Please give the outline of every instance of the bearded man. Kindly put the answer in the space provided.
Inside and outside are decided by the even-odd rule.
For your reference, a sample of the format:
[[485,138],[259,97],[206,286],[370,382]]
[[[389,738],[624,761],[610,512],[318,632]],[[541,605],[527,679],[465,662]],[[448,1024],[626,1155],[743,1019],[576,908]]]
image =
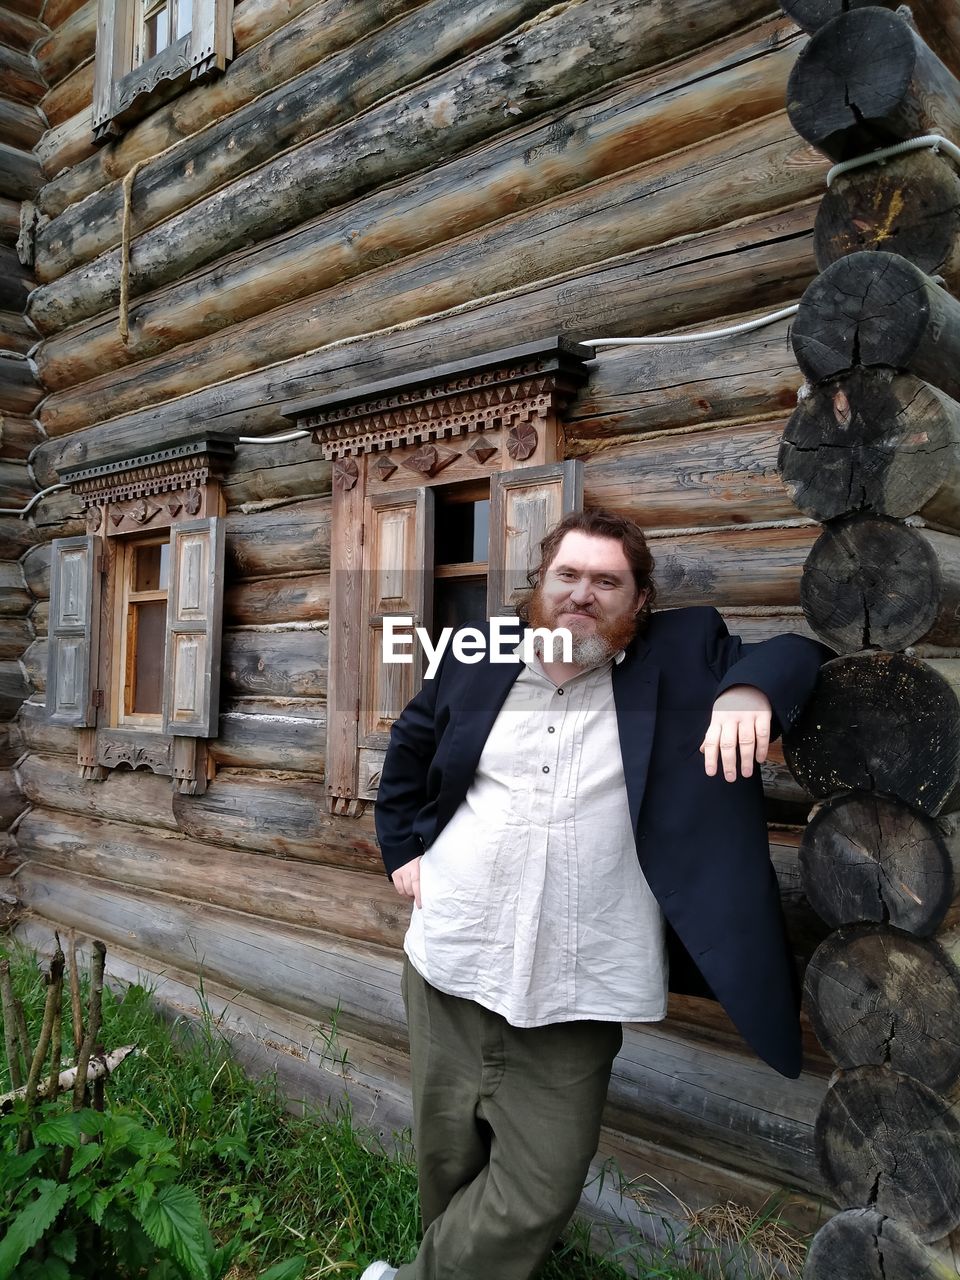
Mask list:
[[697,608],[653,613],[652,558],[638,525],[609,512],[572,513],[545,538],[525,619],[532,627],[567,628],[573,639],[571,662],[542,651],[530,665],[492,663],[465,665],[448,650],[435,678],[412,700],[394,726],[376,802],[377,830],[385,865],[398,892],[414,901],[402,980],[410,1033],[415,1138],[424,1233],[417,1258],[397,1270],[382,1260],[369,1265],[361,1280],[530,1280],[572,1215],[596,1148],[611,1067],[622,1042],[621,1022],[658,1021],[666,1015],[668,987],[718,998],[751,1046],[781,1073],[796,1077],[801,1065],[796,974],[785,937],[777,884],[769,859],[759,775],[771,737],[796,719],[829,650],[795,635],[748,646],[729,634],[715,609]]

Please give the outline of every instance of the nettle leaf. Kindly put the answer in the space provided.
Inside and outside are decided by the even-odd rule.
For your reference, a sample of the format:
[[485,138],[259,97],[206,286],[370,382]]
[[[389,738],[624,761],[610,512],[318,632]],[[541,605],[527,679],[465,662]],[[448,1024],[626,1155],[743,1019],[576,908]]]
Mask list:
[[[104,1215],[114,1196],[114,1190],[99,1189],[95,1191],[88,1201],[82,1206],[96,1225],[101,1225]],[[78,1199],[78,1204],[82,1202]]]
[[197,1280],[209,1280],[209,1236],[204,1223],[198,1199],[193,1191],[186,1186],[168,1185],[158,1189],[156,1195],[144,1204],[138,1216],[145,1231],[159,1248],[168,1249],[188,1273]]
[[0,1167],[2,1174],[0,1181],[0,1186],[18,1188],[26,1175],[47,1153],[41,1148],[34,1147],[28,1152],[18,1155],[9,1154],[4,1152]]
[[35,1130],[35,1136],[40,1142],[50,1145],[58,1145],[75,1146],[79,1144],[81,1131],[80,1126],[80,1116],[76,1113],[67,1113],[51,1117],[38,1124]]
[[89,1143],[79,1147],[76,1151],[70,1167],[69,1176],[72,1179],[100,1158],[103,1149],[99,1143]]
[[66,1230],[57,1234],[49,1243],[50,1252],[67,1262],[72,1263],[76,1261],[77,1253],[77,1240],[76,1233],[71,1230]]
[[281,1261],[260,1274],[259,1280],[300,1280],[304,1273],[307,1263],[306,1257],[302,1255]]
[[69,1185],[59,1184],[52,1181],[45,1181],[37,1198],[21,1210],[0,1242],[0,1276],[9,1276],[25,1252],[40,1240],[55,1220],[72,1193]]

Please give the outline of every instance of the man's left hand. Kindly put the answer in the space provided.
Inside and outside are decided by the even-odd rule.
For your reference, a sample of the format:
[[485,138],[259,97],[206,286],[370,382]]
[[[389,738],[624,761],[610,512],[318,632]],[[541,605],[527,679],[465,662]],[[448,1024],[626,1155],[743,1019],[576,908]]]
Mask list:
[[749,685],[735,685],[725,691],[714,701],[711,721],[699,750],[704,754],[705,771],[709,777],[717,774],[718,758],[722,761],[724,779],[731,782],[737,779],[737,758],[739,749],[740,770],[744,778],[752,775],[754,758],[760,765],[766,760],[770,737],[772,713],[770,701],[760,689]]

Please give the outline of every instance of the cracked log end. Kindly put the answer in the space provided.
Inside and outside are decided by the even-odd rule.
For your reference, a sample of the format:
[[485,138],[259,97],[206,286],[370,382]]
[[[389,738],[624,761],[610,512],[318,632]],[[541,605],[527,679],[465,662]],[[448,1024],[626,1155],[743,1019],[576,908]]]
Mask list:
[[813,1241],[804,1267],[803,1280],[955,1280],[956,1272],[947,1249],[928,1248],[903,1224],[872,1209],[858,1208],[839,1213],[822,1227]]

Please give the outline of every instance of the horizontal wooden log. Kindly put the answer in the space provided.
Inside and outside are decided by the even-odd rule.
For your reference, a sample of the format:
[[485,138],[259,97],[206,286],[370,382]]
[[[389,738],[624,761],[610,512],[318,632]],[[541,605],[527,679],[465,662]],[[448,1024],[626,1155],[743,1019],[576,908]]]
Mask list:
[[878,7],[848,10],[818,30],[800,56],[789,81],[787,109],[798,133],[837,161],[919,135],[938,132],[953,138],[960,128],[960,83],[926,44],[906,18]]
[[382,871],[382,862],[375,840],[372,813],[356,820],[327,814],[325,792],[315,777],[253,776],[243,771],[224,771],[218,774],[202,797],[174,796],[174,814],[183,833],[201,841],[278,856],[322,861],[356,870]]
[[25,462],[2,460],[0,464],[0,506],[20,509],[37,492]]
[[[36,106],[0,99],[0,135],[7,146],[26,152],[30,151],[42,137],[44,130],[44,123]],[[5,12],[0,8],[0,16]]]
[[858,510],[900,518],[919,513],[932,522],[954,528],[960,524],[960,404],[914,376],[880,368],[856,368],[812,388],[797,406],[784,431],[777,466],[791,499],[802,511],[816,519],[829,520]]
[[8,248],[0,247],[0,310],[23,313],[27,297],[32,287],[31,273],[20,263],[15,250]]
[[42,392],[36,381],[32,363],[23,356],[18,354],[0,352],[0,414],[10,413],[16,416],[29,416],[42,398]]
[[30,621],[33,625],[38,637],[47,635],[49,627],[49,600],[45,601],[38,601],[30,611],[28,616]]
[[815,693],[784,740],[785,759],[800,783],[814,796],[822,799],[840,791],[872,791],[898,798],[927,815],[949,812],[960,805],[957,789],[960,782],[960,661],[943,661],[933,664],[899,654],[871,653],[840,657],[823,665]]
[[821,1227],[812,1243],[804,1265],[804,1280],[953,1280],[957,1273],[951,1248],[933,1248],[924,1244],[894,1216],[888,1217],[874,1209],[856,1208],[837,1214]]
[[0,43],[20,52],[29,54],[35,44],[47,34],[47,28],[33,16],[17,12],[11,7],[4,5],[0,10]]
[[[628,504],[641,511],[645,530],[794,519],[797,513],[775,470],[783,420],[733,426],[711,426],[695,433],[656,433],[636,442],[621,443],[614,437],[596,442],[596,451],[586,455],[584,470],[584,505],[619,509]],[[583,456],[582,449],[567,436],[567,456]]]
[[[285,499],[311,498],[331,493],[332,464],[322,459],[311,438],[302,438],[282,444],[257,444],[239,445],[223,484],[229,507],[270,503]],[[40,464],[49,466],[56,457],[54,450]]]
[[40,500],[31,512],[33,522],[39,534],[47,538],[75,536],[87,532],[80,499],[67,489],[50,494]]
[[827,926],[818,917],[811,906],[800,878],[798,855],[800,830],[770,829],[770,857],[779,885],[781,905],[791,949],[804,966],[828,934]]
[[33,628],[29,620],[25,618],[8,617],[0,619],[0,661],[7,661],[20,658],[33,641],[34,637]]
[[31,348],[36,345],[37,336],[31,324],[22,311],[0,310],[0,349],[26,355]]
[[[176,833],[178,829],[172,808],[173,791],[169,779],[144,770],[112,769],[103,782],[94,783],[81,779],[75,760],[68,756],[29,754],[19,762],[16,771],[21,793],[35,808],[31,818],[41,834],[34,839],[28,831],[25,839],[33,853],[42,854],[44,843],[54,841],[65,857],[70,848],[71,829],[78,849],[87,841],[97,843],[87,824],[87,819],[99,819],[97,830],[108,833],[112,830],[106,823],[136,823],[131,827],[125,825],[126,839],[136,842],[141,834],[146,839],[154,829]],[[159,860],[162,875],[162,854],[155,848],[147,855]],[[178,884],[176,876],[168,875],[165,886]],[[65,815],[79,815],[80,820]]]
[[46,637],[35,639],[17,656],[32,693],[41,693],[45,692],[48,656],[48,645]]
[[267,578],[239,582],[227,587],[224,596],[224,616],[228,625],[268,625],[295,621],[314,622],[325,620],[329,612],[329,577],[313,573],[307,575]]
[[[43,864],[134,888],[165,892],[175,885],[178,896],[209,905],[382,945],[399,946],[409,921],[410,909],[383,874],[366,875],[321,863],[324,851],[320,839],[311,861],[231,850],[166,835],[161,831],[114,821],[103,821],[35,808],[18,827],[18,846],[23,855]],[[47,804],[59,798],[55,791],[48,796]]]
[[36,47],[35,54],[40,70],[47,85],[53,86],[63,79],[81,62],[94,53],[96,40],[97,16],[97,0],[85,0],[68,18],[57,27]]
[[[186,394],[211,383],[364,332],[373,314],[381,327],[401,324],[584,267],[709,225],[759,213],[772,204],[781,207],[812,193],[809,172],[785,162],[796,146],[793,136],[775,137],[788,126],[774,121],[737,131],[737,139],[708,144],[707,150],[724,156],[715,169],[698,156],[678,175],[675,162],[642,167],[498,224],[489,231],[468,235],[231,326],[226,330],[122,367],[130,358],[110,327],[110,353],[98,341],[53,340],[42,347],[40,376],[48,387],[71,383],[45,400],[41,417],[48,432],[59,435],[106,417],[108,402],[114,414],[134,409],[154,399]],[[669,322],[670,300],[661,301],[661,283],[648,281],[642,328],[655,328]],[[768,180],[760,182],[744,151],[758,133],[768,140],[761,149]],[[643,206],[644,219],[625,216],[625,209]],[[57,348],[69,347],[61,363]]]
[[[422,4],[424,0],[366,0],[348,5],[341,0],[325,0],[311,5],[299,22],[293,6],[265,0],[263,4],[243,4],[234,10],[234,59],[226,76],[186,90],[133,125],[111,147],[97,152],[74,171],[55,178],[39,196],[39,208],[50,217],[56,217],[71,205],[120,181],[135,163],[149,159],[239,110],[269,88],[288,81],[355,44],[375,28]],[[327,109],[334,113],[345,110],[345,93]],[[269,82],[264,81],[264,67],[270,67]]]
[[0,194],[0,244],[15,245],[20,233],[20,201],[11,199]]
[[254,630],[228,630],[224,632],[221,665],[221,676],[228,691],[233,695],[293,698],[322,698],[326,697],[328,652],[327,630],[311,628],[289,630],[278,627]]
[[20,706],[29,695],[30,691],[18,661],[0,662],[0,720],[11,720],[17,713]]
[[[42,171],[36,158],[28,151],[0,142],[0,195],[17,200],[32,199],[42,184]],[[0,72],[2,72],[2,49],[0,47]]]
[[29,521],[13,516],[0,516],[0,545],[3,549],[3,555],[10,557],[18,557],[27,549],[36,543],[38,536],[37,531]]
[[905,258],[879,251],[864,251],[840,259],[815,279],[803,295],[792,331],[793,348],[800,367],[812,382],[821,381],[858,365],[869,366],[879,365],[912,373],[955,397],[960,396],[960,303]]
[[[9,767],[16,763],[22,752],[22,742],[20,737],[18,725],[14,722],[7,722],[0,725],[0,767]],[[4,840],[0,841],[0,862],[7,863],[13,859],[15,848],[12,835],[7,835]]]
[[50,595],[50,570],[52,549],[49,542],[43,542],[32,547],[21,559],[21,564],[24,580],[33,597],[40,599],[48,599]]
[[866,1066],[839,1073],[828,1091],[816,1123],[816,1144],[821,1171],[841,1207],[871,1207],[902,1222],[924,1242],[940,1240],[960,1224],[960,1104],[948,1102],[922,1083],[883,1067]]
[[221,708],[217,738],[209,744],[209,751],[218,767],[288,771],[317,775],[318,788],[324,771],[326,739],[326,704],[302,699],[246,699],[232,700]]
[[0,561],[0,616],[24,616],[29,610],[32,603],[32,597],[27,589],[22,569],[18,563],[7,561]]
[[[25,900],[43,917],[106,938],[167,964],[194,972],[201,955],[205,977],[312,1019],[329,1020],[336,1009],[339,1029],[401,1048],[406,1044],[405,1021],[399,994],[399,954],[214,907],[203,907],[143,889],[135,895],[119,886],[47,868],[27,867],[18,877]],[[794,1187],[817,1185],[811,1157],[813,1115],[824,1088],[821,1081],[807,1078],[792,1084],[787,1098],[781,1079],[761,1064],[704,1037],[683,1037],[662,1027],[626,1029],[624,1049],[615,1065],[606,1115],[607,1123],[622,1132],[656,1133],[714,1159],[722,1151],[724,1163],[761,1175],[775,1171]]]
[[[289,85],[276,90],[292,120],[285,126],[269,93],[245,108],[243,121],[231,117],[223,123],[235,145],[211,148],[222,126],[206,130],[189,179],[184,173],[185,149],[145,170],[132,198],[138,232],[182,208],[171,228],[176,245],[194,244],[186,260],[180,252],[170,261],[169,236],[139,235],[131,254],[131,273],[136,293],[160,285],[253,240],[271,237],[381,184],[432,166],[532,116],[539,116],[624,75],[695,48],[764,12],[763,0],[738,0],[717,10],[678,0],[669,7],[657,0],[638,9],[622,0],[582,0],[571,8],[551,9],[533,22],[543,0],[516,0],[472,6],[459,22],[452,19],[452,0],[433,0],[380,37],[382,53],[403,83],[403,68],[421,79],[456,51],[448,41],[460,35],[459,51],[492,39],[525,17],[532,18],[523,28],[433,76],[426,85],[394,95],[357,118],[283,154],[276,152],[323,125],[326,95],[308,76],[302,111],[293,111]],[[48,281],[117,245],[118,190],[115,186],[81,211],[68,210],[38,235],[38,280]],[[349,153],[355,158],[349,174],[338,164],[335,184],[328,170],[333,157]],[[221,237],[212,243],[201,230],[220,220]],[[490,111],[492,98],[510,103],[510,112]],[[357,74],[352,59],[345,74],[352,86]],[[164,163],[180,176],[173,185]],[[411,34],[400,44],[398,35],[409,27]],[[250,200],[258,192],[257,210]]]
[[92,107],[86,106],[63,122],[47,131],[35,150],[44,178],[49,179],[65,169],[71,170],[94,152]]
[[50,129],[54,129],[87,108],[91,107],[93,91],[95,60],[91,58],[79,65],[62,80],[45,94],[39,105],[47,120]]
[[950,160],[930,151],[918,151],[839,175],[822,198],[813,237],[818,265],[822,271],[839,258],[853,252],[877,249],[903,256],[930,276],[943,276],[945,287],[955,294],[960,286],[960,175]]
[[14,50],[4,45],[0,45],[0,82],[4,87],[3,97],[30,105],[37,105],[42,98],[47,87],[38,69],[36,61],[32,56]]
[[839,652],[853,652],[872,647],[896,650],[918,643],[955,647],[960,641],[960,535],[907,526],[886,517],[858,515],[831,522],[814,544],[804,565],[800,601],[809,623],[823,641]]
[[[803,562],[818,532],[818,527],[804,524],[798,527],[701,531],[679,534],[670,532],[652,537],[649,543],[654,559],[659,608],[709,604],[734,609],[739,605],[795,605],[799,600],[799,582]],[[643,510],[637,505],[624,508],[640,519]]]
[[829,799],[815,809],[800,841],[799,871],[811,905],[832,929],[858,922],[886,923],[907,933],[926,936],[937,930],[960,891],[960,837],[954,819],[937,822],[888,797],[867,793],[854,793]]
[[231,513],[227,520],[226,546],[228,570],[231,578],[265,576],[282,572],[291,573],[330,571],[330,526],[331,504],[329,497],[282,506],[255,513]]
[[46,709],[43,702],[32,700],[23,702],[18,712],[17,724],[22,748],[29,751],[68,756],[75,765],[77,757],[77,731],[63,726],[50,725],[46,718]]
[[35,419],[18,417],[10,414],[0,414],[0,455],[6,459],[19,459],[26,460],[34,448],[44,437]]
[[[232,379],[227,389],[212,387],[175,401],[177,429],[183,431],[200,403],[212,397],[219,409],[208,403],[203,419],[205,429],[236,430],[243,423],[244,434],[288,424],[279,414],[278,405],[321,381],[331,390],[422,367],[438,349],[456,349],[463,357],[496,349],[507,332],[515,342],[533,341],[559,332],[615,335],[632,330],[638,323],[669,329],[737,311],[746,303],[773,307],[805,287],[812,267],[808,237],[812,208],[806,205],[684,239],[672,245],[622,256],[613,265],[583,269],[565,277],[424,320],[420,325],[384,334],[368,333],[263,371]],[[148,448],[146,420],[169,441],[171,425],[163,421],[168,410],[160,408],[125,415],[84,435],[83,445],[89,462],[101,447],[114,451],[133,429],[138,451]],[[117,409],[120,395],[139,401],[159,393],[137,381],[137,367],[113,375],[97,395]],[[69,409],[71,422],[89,418],[94,409],[92,394],[82,404],[77,391],[46,400],[43,421],[48,432],[55,433],[64,425],[56,400]],[[40,447],[44,466],[64,466],[78,454],[78,440],[57,441]],[[171,371],[174,379],[192,376],[185,365]],[[669,293],[662,288],[667,272],[671,282]],[[258,384],[255,401],[247,395]],[[170,390],[170,375],[162,383]]]
[[905,936],[883,924],[846,927],[830,935],[813,954],[805,974],[806,1008],[822,1045],[840,1067],[885,1066],[921,1081],[936,1093],[953,1096],[960,1085],[960,973],[957,962],[960,951],[956,928],[942,935],[925,938]]
[[[71,386],[231,326],[230,343],[260,338],[265,354],[276,346],[269,329],[298,319],[304,307],[319,308],[324,290],[334,290],[325,342],[354,331],[365,290],[363,280],[350,288],[357,301],[351,309],[344,282],[380,267],[373,280],[393,281],[377,305],[392,323],[624,252],[812,196],[819,188],[821,160],[797,142],[784,117],[774,116],[690,147],[679,165],[675,156],[654,160],[561,197],[553,195],[561,184],[582,187],[591,177],[626,161],[625,149],[636,135],[636,116],[651,113],[648,101],[618,115],[616,131],[608,124],[597,141],[577,129],[578,144],[566,148],[562,167],[552,151],[531,150],[529,136],[498,146],[481,173],[476,158],[457,160],[430,176],[336,211],[295,233],[164,290],[131,308],[129,344],[120,341],[115,314],[47,341],[38,353],[40,377],[51,391]],[[114,301],[115,282],[104,277],[98,298],[86,272],[83,279],[65,278],[37,292],[30,304],[34,322],[45,326]],[[424,301],[411,302],[407,279],[414,270]],[[623,216],[642,202],[643,220]],[[274,351],[278,356],[296,342],[296,322],[285,347]],[[277,303],[300,298],[306,302],[277,311]],[[668,119],[670,105],[657,96],[660,114]],[[537,206],[514,213],[522,198]],[[437,265],[445,263],[449,274],[443,279]]]
[[22,812],[27,805],[17,785],[17,778],[13,769],[3,767],[0,771],[0,830],[6,830],[11,824]]

